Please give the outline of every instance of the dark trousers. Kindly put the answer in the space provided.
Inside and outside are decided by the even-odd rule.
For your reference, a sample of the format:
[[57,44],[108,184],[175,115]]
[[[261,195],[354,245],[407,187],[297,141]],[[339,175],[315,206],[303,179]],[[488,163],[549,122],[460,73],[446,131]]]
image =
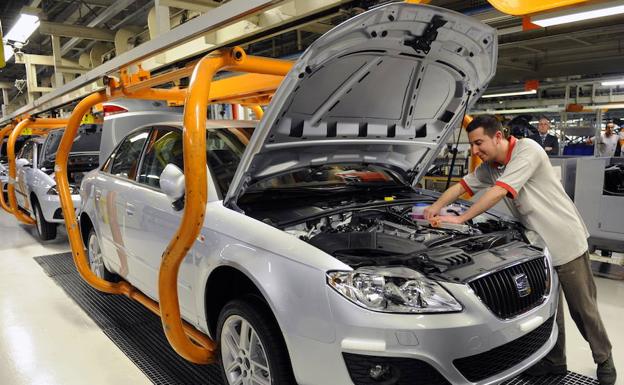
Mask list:
[[596,288],[592,273],[588,251],[583,255],[561,266],[555,266],[560,284],[560,296],[556,321],[559,329],[557,343],[545,359],[556,365],[566,364],[565,341],[565,335],[563,303],[561,299],[561,291],[563,291],[571,316],[583,337],[589,343],[595,363],[601,363],[608,359],[612,347],[598,311],[596,295]]

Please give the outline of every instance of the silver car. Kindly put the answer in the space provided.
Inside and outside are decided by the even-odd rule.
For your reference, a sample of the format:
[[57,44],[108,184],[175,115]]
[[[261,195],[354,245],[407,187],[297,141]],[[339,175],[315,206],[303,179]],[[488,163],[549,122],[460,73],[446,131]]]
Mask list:
[[[16,170],[15,193],[18,206],[35,218],[38,236],[43,240],[55,239],[57,232],[57,225],[64,222],[62,211],[54,177],[54,165],[59,144],[63,134],[63,129],[53,131],[43,137],[34,137],[28,140],[16,155]],[[98,167],[98,161],[101,133],[101,125],[83,125],[74,141],[69,157],[68,174],[70,178],[70,186],[73,202],[77,208],[80,204],[80,196],[78,190],[84,174]]]
[[[544,251],[529,245],[518,222],[487,212],[467,224],[432,228],[422,217],[422,208],[435,200],[436,194],[412,188],[461,119],[464,111],[477,100],[496,71],[497,43],[494,30],[466,16],[440,8],[395,2],[363,13],[322,36],[301,57],[281,85],[247,146],[244,137],[236,133],[242,122],[209,122],[206,130],[209,180],[205,220],[201,232],[180,268],[178,286],[182,318],[218,341],[221,370],[227,384],[495,384],[518,374],[547,354],[556,340],[557,281]],[[170,117],[134,129],[118,144],[101,168],[85,176],[81,190],[80,224],[92,270],[110,280],[117,274],[157,301],[160,258],[176,229],[184,206],[181,118]],[[445,208],[450,213],[465,210],[468,203]]]

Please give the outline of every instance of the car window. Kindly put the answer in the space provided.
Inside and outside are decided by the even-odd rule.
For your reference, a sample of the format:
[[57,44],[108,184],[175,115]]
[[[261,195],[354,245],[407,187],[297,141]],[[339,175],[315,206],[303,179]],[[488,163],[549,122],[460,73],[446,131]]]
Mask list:
[[220,191],[222,196],[226,195],[245,148],[245,146],[235,134],[228,129],[219,129],[207,132],[207,162],[212,174],[216,180],[217,187]]
[[120,144],[107,161],[103,169],[114,175],[130,179],[134,179],[137,171],[141,153],[149,135],[149,129],[145,129],[134,133],[126,137]]
[[[159,127],[152,135],[146,148],[144,159],[139,173],[138,182],[155,188],[159,188],[160,175],[168,163],[172,163],[184,170],[182,134],[180,129],[169,127]],[[245,148],[239,137],[226,128],[207,131],[206,137],[207,155],[207,162],[221,195],[225,195],[233,178]]]
[[184,169],[183,160],[183,151],[182,134],[181,130],[170,127],[157,127],[152,133],[146,148],[144,159],[139,173],[138,182],[156,188],[160,188],[159,180],[162,172],[167,164],[171,163],[177,166],[182,170]]
[[16,159],[22,158],[26,159],[30,162],[32,163],[33,159],[34,146],[34,142],[30,141],[29,141],[22,147],[17,156]]

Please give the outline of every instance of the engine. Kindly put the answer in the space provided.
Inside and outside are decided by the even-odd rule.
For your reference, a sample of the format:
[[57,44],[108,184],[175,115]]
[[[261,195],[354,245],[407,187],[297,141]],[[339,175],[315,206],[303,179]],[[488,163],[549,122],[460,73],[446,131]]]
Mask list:
[[[472,254],[517,240],[523,240],[523,236],[515,223],[503,221],[489,214],[482,214],[467,224],[460,225],[443,223],[440,227],[433,227],[419,215],[415,215],[412,205],[395,205],[383,207],[346,211],[320,217],[292,226],[287,227],[283,230],[313,245],[354,268],[363,266],[380,265],[388,266],[395,265],[413,266],[425,271],[442,272],[454,267],[472,263]],[[460,207],[453,210],[449,209],[448,214],[464,209]]]

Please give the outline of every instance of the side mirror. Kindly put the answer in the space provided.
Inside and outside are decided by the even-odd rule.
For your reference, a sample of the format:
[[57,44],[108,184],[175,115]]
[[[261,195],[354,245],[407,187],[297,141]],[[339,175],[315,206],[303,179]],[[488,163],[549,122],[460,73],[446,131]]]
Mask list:
[[19,167],[32,167],[32,166],[28,160],[24,158],[20,158],[16,160],[16,166]]
[[174,204],[179,201],[184,197],[185,189],[185,177],[182,170],[170,162],[164,169],[160,176],[160,188]]

